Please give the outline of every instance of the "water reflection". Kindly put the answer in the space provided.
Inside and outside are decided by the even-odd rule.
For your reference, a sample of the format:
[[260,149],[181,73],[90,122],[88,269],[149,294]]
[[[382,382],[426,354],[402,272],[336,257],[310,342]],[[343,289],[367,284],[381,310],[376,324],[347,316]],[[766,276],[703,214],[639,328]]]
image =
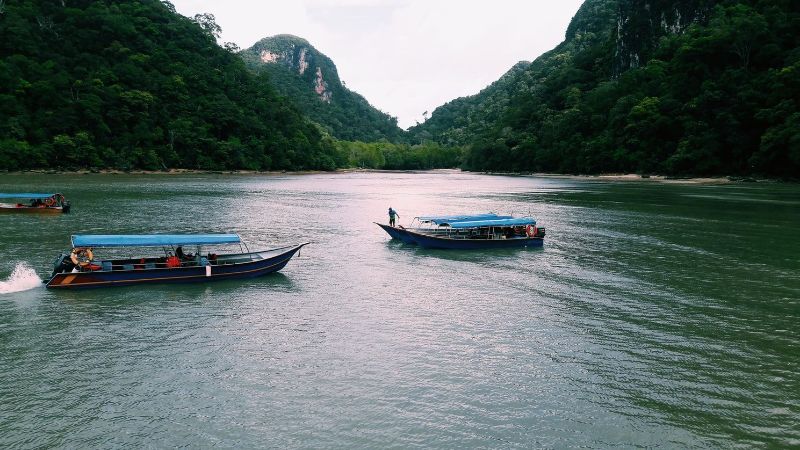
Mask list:
[[532,248],[507,248],[484,250],[461,250],[429,249],[420,247],[416,245],[405,244],[400,241],[391,239],[386,241],[385,245],[388,250],[395,252],[399,252],[410,257],[428,257],[457,262],[463,262],[478,263],[489,262],[496,263],[508,260],[516,260],[528,252],[541,252],[545,249],[540,247]]

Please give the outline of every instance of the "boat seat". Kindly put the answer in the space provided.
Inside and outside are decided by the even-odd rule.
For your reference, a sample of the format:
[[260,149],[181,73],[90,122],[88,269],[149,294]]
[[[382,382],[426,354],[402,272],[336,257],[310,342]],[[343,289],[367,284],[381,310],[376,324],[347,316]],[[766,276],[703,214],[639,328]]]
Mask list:
[[109,261],[102,261],[101,263],[102,271],[112,271],[112,263]]

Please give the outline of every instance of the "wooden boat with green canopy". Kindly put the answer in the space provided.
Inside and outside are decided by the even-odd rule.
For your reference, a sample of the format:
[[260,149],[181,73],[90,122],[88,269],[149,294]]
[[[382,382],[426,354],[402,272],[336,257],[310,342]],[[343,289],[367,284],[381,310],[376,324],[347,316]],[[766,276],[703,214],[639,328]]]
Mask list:
[[[281,270],[306,243],[251,252],[238,234],[152,234],[148,235],[72,235],[72,252],[66,254],[62,253],[54,262],[54,269],[50,280],[46,283],[46,287],[63,289],[135,285],[141,284],[202,282],[214,280],[250,278],[260,276]],[[110,252],[131,248],[159,248],[161,253],[157,256],[96,258],[93,250],[103,248]],[[215,253],[204,251],[204,246],[226,247],[239,246],[239,252],[227,253]],[[194,246],[195,254],[183,250],[183,246]]]

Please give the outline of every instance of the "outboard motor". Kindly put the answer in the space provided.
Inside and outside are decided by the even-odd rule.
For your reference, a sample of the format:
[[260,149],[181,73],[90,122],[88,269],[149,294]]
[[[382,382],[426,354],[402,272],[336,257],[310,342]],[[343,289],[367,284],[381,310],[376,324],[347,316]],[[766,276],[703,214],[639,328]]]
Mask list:
[[59,273],[71,272],[75,266],[72,262],[69,254],[61,253],[54,261],[54,269],[51,277]]
[[69,201],[65,201],[62,203],[63,213],[70,213],[71,206]]

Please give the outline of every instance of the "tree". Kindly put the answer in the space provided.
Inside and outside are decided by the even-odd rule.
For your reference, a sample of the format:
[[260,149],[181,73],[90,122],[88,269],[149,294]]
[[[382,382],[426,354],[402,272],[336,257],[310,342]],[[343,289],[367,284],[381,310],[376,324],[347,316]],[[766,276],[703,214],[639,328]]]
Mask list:
[[215,21],[215,15],[208,13],[204,13],[202,14],[198,14],[193,17],[193,21],[199,25],[207,34],[217,40],[220,37],[222,29]]

